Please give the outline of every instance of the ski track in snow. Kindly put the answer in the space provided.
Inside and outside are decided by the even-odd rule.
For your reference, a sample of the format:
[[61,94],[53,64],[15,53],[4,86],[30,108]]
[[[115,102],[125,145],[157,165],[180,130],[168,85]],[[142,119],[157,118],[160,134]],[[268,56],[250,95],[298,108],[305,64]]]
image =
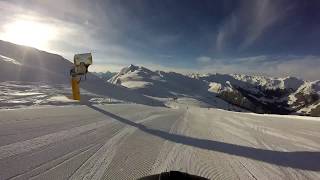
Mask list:
[[7,110],[0,110],[0,175],[0,180],[11,179],[21,180],[26,179],[134,179],[144,176],[165,171],[176,170],[198,175],[212,179],[320,179],[320,133],[319,135],[320,121],[312,121],[284,116],[280,118],[272,116],[259,116],[252,114],[231,112],[212,109],[181,106],[177,109],[159,108],[140,105],[133,105],[120,104],[116,105],[48,107],[42,108]]

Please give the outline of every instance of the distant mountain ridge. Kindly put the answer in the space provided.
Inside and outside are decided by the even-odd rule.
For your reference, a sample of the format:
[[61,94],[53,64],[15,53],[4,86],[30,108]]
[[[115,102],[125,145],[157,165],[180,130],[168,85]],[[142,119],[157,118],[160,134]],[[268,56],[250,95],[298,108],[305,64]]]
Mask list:
[[146,95],[162,98],[185,97],[194,97],[198,99],[205,100],[210,104],[215,105],[213,102],[218,98],[234,105],[254,112],[260,113],[293,114],[319,116],[320,102],[320,81],[306,81],[293,77],[279,78],[260,76],[237,74],[207,74],[203,75],[199,74],[184,75],[172,72],[153,71],[141,66],[131,65],[122,69],[119,73],[109,80],[111,83],[127,87],[135,90]]
[[97,76],[105,81],[107,81],[117,74],[118,73],[114,72],[107,71],[105,72],[93,72],[91,73]]

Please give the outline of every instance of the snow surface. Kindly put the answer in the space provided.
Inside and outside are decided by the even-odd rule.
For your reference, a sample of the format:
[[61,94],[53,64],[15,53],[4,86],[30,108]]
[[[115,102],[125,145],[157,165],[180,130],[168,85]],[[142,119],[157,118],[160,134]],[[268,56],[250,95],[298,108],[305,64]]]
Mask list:
[[293,118],[289,116],[276,117],[268,115],[258,116],[254,114],[232,112],[214,109],[190,107],[181,104],[177,109],[160,108],[140,105],[117,104],[119,105],[86,105],[4,110],[0,110],[0,179],[134,179],[144,176],[168,170],[177,170],[213,179],[320,179],[320,135],[319,131],[320,121],[311,121]]
[[[45,105],[68,105],[79,104],[79,102],[71,99],[71,85],[67,84],[52,84],[36,82],[26,82],[8,81],[6,82],[0,82],[0,109],[10,109],[31,107]],[[90,92],[86,90],[81,88],[81,103],[94,103],[99,104],[103,103],[106,104],[121,103],[125,102],[130,103],[129,100],[135,98],[133,94],[127,93],[127,95],[132,95],[132,97],[126,97],[127,101],[120,98],[114,98],[114,97],[102,92],[99,95],[99,89],[95,90],[98,94]],[[141,100],[148,104],[148,100],[158,102],[157,100],[152,100],[151,98],[141,99]],[[85,82],[82,83],[85,85]]]
[[65,96],[53,96],[49,98],[48,101],[52,101],[63,102],[79,102],[76,100],[74,100]]
[[122,83],[122,85],[128,88],[136,89],[137,88],[143,88],[147,86],[152,84],[153,83],[142,81],[133,81],[129,82],[126,82]]

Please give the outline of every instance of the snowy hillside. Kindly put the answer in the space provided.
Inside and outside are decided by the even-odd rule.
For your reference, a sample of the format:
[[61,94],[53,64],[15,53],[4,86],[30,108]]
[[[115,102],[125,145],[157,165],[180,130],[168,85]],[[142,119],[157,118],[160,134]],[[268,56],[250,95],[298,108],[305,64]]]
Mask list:
[[[0,40],[0,86],[2,87],[0,90],[0,108],[14,106],[22,106],[33,105],[44,104],[52,104],[51,97],[58,92],[57,96],[62,96],[66,100],[71,93],[69,72],[72,65],[72,63],[61,56],[42,51],[28,47],[14,44]],[[89,73],[86,81],[81,81],[81,90],[84,95],[82,99],[84,104],[85,102],[98,100],[103,101],[114,99],[113,101],[120,101],[150,105],[163,106],[162,102],[146,97],[127,88],[116,86],[110,83],[107,83],[101,79]],[[25,96],[17,96],[17,94],[22,94],[27,93]],[[65,101],[61,101],[60,104],[65,104]],[[54,102],[54,104],[59,104],[59,102]]]
[[109,80],[109,82],[129,88],[149,96],[160,98],[176,98],[181,99],[185,98],[192,99],[205,103],[209,106],[233,110],[235,106],[246,109],[250,111],[261,113],[290,114],[292,113],[304,115],[311,115],[315,116],[320,115],[315,111],[311,112],[319,107],[320,98],[319,81],[311,82],[306,81],[293,77],[278,78],[259,76],[235,74],[205,74],[207,75],[193,74],[188,76],[172,72],[152,71],[144,67],[131,65],[122,69],[119,73]]
[[244,109],[238,107],[230,104],[225,101],[221,99],[216,97],[216,95],[208,91],[209,86],[208,83],[174,72],[152,71],[144,67],[132,65],[123,68],[119,73],[109,80],[109,82],[132,89],[135,91],[165,102],[168,106],[172,106],[175,103],[189,104],[191,106],[209,107],[213,107],[223,109],[227,109],[237,111],[244,111]]

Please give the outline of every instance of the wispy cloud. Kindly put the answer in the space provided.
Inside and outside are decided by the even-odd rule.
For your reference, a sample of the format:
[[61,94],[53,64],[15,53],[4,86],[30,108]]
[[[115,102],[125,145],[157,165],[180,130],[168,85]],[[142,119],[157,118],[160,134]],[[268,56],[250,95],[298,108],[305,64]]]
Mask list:
[[199,63],[205,63],[203,64],[210,63],[212,60],[212,58],[207,56],[201,56],[199,57],[195,60]]
[[236,38],[239,42],[237,43],[239,51],[245,49],[254,44],[256,40],[260,38],[268,29],[278,22],[286,17],[292,8],[293,7],[289,5],[282,0],[277,1],[269,0],[242,0],[239,7],[229,15],[229,16],[220,27],[220,28],[217,34],[216,43],[216,49],[221,52],[225,46],[230,45],[230,43],[234,43]]
[[222,24],[217,34],[216,43],[216,48],[218,52],[222,51],[227,44],[228,42],[237,31],[238,26],[239,26],[238,24],[240,21],[238,16],[234,13],[232,13],[228,19]]

